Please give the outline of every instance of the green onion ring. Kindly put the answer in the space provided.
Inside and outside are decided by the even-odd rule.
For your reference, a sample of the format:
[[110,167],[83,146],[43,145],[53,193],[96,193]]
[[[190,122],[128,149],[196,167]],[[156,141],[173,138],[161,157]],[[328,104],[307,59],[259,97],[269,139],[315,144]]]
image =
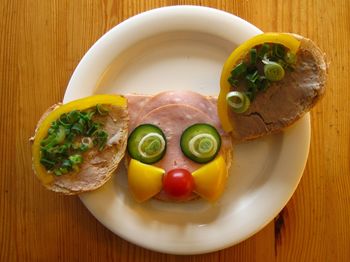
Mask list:
[[[199,134],[195,136],[189,141],[189,149],[191,153],[197,157],[201,158],[204,157],[210,157],[215,154],[217,150],[218,144],[215,138],[210,134]],[[211,146],[210,150],[202,150],[202,152],[201,153],[200,142],[204,139],[208,140],[212,143]],[[196,144],[198,144],[198,148],[197,149]]]
[[236,91],[232,91],[227,94],[226,99],[227,102],[234,112],[238,113],[242,113],[246,111],[249,108],[250,104],[250,100],[247,96],[247,95],[242,92]]
[[[165,144],[166,144],[164,139],[163,136],[157,133],[150,133],[146,135],[140,140],[140,141],[138,145],[138,150],[141,155],[146,158],[155,157],[159,155],[163,152],[165,148]],[[149,154],[148,152],[144,151],[142,147],[146,141],[152,139],[153,137],[153,141],[150,142],[150,144],[154,143],[155,141],[159,141],[160,143],[160,149],[153,153],[154,154]]]
[[285,70],[283,68],[279,63],[271,61],[262,61],[265,63],[264,68],[264,72],[266,79],[270,80],[271,81],[278,81],[283,79],[285,74]]
[[93,141],[90,137],[84,137],[81,139],[81,143],[89,148],[92,148],[94,146]]

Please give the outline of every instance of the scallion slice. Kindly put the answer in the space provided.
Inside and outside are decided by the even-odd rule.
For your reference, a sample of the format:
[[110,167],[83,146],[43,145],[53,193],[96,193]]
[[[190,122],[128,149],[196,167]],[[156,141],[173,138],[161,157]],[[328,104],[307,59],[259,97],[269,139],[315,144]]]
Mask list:
[[234,112],[238,113],[242,113],[246,111],[249,108],[250,104],[250,100],[247,96],[247,95],[241,92],[237,91],[232,91],[227,94],[226,99],[227,102]]
[[240,76],[246,72],[247,68],[247,66],[245,62],[242,62],[237,65],[236,66],[231,72],[231,76],[234,78],[236,78]]
[[250,63],[251,65],[255,65],[257,60],[257,50],[256,48],[252,48],[251,50],[250,48]]
[[263,61],[265,63],[264,68],[264,72],[266,79],[270,80],[271,81],[278,81],[283,79],[285,74],[285,70],[283,68],[279,63],[271,61],[265,61],[267,60]]
[[83,162],[83,158],[80,154],[77,154],[69,156],[69,159],[73,166],[74,165],[79,164]]
[[270,49],[270,45],[266,43],[264,43],[261,47],[259,51],[258,57],[259,56],[262,60],[264,56],[268,53]]
[[107,108],[104,106],[100,104],[97,104],[96,107],[96,112],[97,110],[98,114],[103,115],[107,115],[109,111],[108,108]]
[[284,57],[286,53],[285,47],[283,45],[279,44],[275,44],[274,46],[273,44],[273,52],[276,57],[280,58],[284,58]]
[[296,62],[296,54],[295,54],[291,52],[287,52],[284,57],[284,61],[288,64],[295,64]]

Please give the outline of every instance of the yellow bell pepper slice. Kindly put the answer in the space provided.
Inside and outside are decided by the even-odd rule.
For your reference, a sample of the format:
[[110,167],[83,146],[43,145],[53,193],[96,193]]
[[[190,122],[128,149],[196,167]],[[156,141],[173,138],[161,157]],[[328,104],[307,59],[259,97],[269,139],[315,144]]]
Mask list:
[[76,100],[60,106],[50,112],[40,124],[36,132],[32,146],[32,152],[33,168],[38,178],[45,184],[51,183],[54,179],[54,175],[47,172],[44,166],[40,163],[41,155],[40,147],[40,143],[47,135],[52,122],[58,119],[62,114],[67,113],[74,110],[84,110],[100,104],[113,105],[127,108],[127,101],[124,97],[117,95],[95,95],[84,98]]
[[248,40],[242,44],[234,50],[226,61],[223,67],[221,75],[220,84],[220,93],[218,99],[218,114],[223,128],[226,132],[230,132],[234,128],[229,118],[229,108],[226,101],[226,95],[230,92],[231,88],[230,84],[228,83],[228,79],[234,66],[238,64],[248,53],[250,49],[258,45],[265,43],[274,43],[281,44],[289,49],[291,52],[296,53],[298,50],[301,42],[291,35],[283,33],[263,33],[265,34],[260,34]]
[[145,164],[141,162],[131,158],[128,169],[128,182],[129,188],[134,198],[140,203],[145,201],[151,198],[161,191],[162,187],[162,180],[165,170],[151,165]]
[[194,171],[192,174],[194,181],[195,187],[194,191],[203,198],[211,202],[215,202],[222,194],[225,188],[228,175],[228,170],[224,159],[222,156],[218,156],[216,159]]

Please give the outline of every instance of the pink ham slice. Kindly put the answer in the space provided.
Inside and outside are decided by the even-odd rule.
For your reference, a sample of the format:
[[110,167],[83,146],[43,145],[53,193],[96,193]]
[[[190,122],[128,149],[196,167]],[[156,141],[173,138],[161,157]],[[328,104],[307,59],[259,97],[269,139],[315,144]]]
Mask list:
[[128,94],[124,96],[127,98],[128,102],[129,122],[129,134],[136,126],[136,120],[137,120],[140,113],[143,108],[147,103],[152,96],[148,95]]
[[197,93],[191,91],[181,90],[177,91],[167,91],[159,93],[155,96],[130,94],[126,96],[129,102],[129,111],[130,119],[129,126],[131,131],[137,126],[142,118],[151,111],[162,106],[172,104],[180,104],[192,106],[196,108],[209,116],[213,120],[215,125],[219,127],[220,123],[217,113],[216,98],[207,98]]

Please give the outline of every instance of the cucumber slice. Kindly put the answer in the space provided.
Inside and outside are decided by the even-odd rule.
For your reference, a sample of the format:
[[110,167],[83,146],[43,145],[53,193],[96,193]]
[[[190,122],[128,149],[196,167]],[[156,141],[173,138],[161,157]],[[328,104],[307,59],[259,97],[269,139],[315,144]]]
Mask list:
[[182,152],[189,158],[194,161],[198,163],[206,163],[214,159],[219,151],[221,146],[221,138],[216,128],[208,124],[202,123],[198,123],[200,124],[195,124],[189,127],[183,132],[180,140],[180,144]]
[[154,125],[150,124],[142,124],[134,129],[130,135],[129,135],[127,148],[129,154],[132,158],[144,163],[149,164],[155,163],[161,159],[164,155],[166,151],[166,139],[164,134],[160,128]]

